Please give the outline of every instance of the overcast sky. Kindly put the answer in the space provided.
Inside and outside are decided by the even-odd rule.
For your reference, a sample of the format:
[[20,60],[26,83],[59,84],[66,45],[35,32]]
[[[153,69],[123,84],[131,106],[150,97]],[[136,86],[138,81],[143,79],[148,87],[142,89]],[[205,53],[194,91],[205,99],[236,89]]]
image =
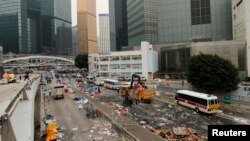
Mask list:
[[[108,13],[108,0],[96,0],[96,4],[97,16],[98,18],[98,14],[103,13]],[[76,7],[76,1],[78,0],[71,0],[72,2],[71,1],[72,5],[71,3],[72,7],[72,26],[76,25],[77,23]]]

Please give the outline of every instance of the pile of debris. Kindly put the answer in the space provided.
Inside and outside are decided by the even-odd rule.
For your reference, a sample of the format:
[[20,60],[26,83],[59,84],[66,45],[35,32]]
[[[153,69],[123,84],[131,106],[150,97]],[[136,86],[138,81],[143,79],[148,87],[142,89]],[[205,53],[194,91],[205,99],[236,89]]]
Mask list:
[[86,117],[93,119],[97,118],[102,117],[103,114],[101,110],[95,107],[91,104],[90,103],[86,103],[84,107],[86,112]]
[[156,130],[155,130],[151,128],[150,131],[151,131],[155,134],[161,136],[161,137],[166,139],[167,140],[173,140],[190,141],[204,141],[208,139],[204,136],[202,136],[196,133],[193,129],[184,127],[173,127],[173,129],[169,130],[162,129]]

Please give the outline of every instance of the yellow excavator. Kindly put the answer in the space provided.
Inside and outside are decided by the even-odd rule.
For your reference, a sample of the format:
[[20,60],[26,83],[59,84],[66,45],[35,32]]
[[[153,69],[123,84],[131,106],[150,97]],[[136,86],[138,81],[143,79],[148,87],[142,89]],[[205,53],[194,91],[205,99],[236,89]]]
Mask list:
[[[137,105],[137,102],[146,102],[151,103],[156,93],[154,88],[149,88],[141,81],[141,77],[137,74],[133,74],[131,78],[130,86],[121,86],[119,93],[120,95],[125,97],[124,104],[127,105],[132,105],[133,103],[133,101],[135,101]],[[137,82],[134,82],[135,78],[137,78]]]

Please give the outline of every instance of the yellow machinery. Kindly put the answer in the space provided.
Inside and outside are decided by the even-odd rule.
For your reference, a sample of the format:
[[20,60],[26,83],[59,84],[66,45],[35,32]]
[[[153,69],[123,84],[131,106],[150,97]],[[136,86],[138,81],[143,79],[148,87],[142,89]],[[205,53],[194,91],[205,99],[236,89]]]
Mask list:
[[127,85],[125,84],[121,86],[119,90],[119,95],[123,97],[128,93],[129,95],[133,92],[131,91],[130,90],[130,85]]
[[[120,89],[119,93],[121,96],[125,96],[125,99],[124,103],[129,105],[133,104],[133,100],[135,100],[137,104],[137,101],[141,102],[147,102],[151,103],[155,95],[155,89],[151,88],[148,88],[144,83],[139,80],[141,80],[139,75],[135,74],[132,75],[132,76],[130,85],[124,85],[120,87]],[[136,83],[134,83],[134,78],[138,78]]]

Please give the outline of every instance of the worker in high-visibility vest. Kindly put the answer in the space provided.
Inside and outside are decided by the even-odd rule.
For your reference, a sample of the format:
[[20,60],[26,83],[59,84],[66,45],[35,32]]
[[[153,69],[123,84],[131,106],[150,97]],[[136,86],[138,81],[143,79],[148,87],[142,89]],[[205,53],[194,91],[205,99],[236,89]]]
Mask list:
[[137,93],[144,91],[145,88],[143,87],[139,84],[139,86],[136,90],[136,94]]

